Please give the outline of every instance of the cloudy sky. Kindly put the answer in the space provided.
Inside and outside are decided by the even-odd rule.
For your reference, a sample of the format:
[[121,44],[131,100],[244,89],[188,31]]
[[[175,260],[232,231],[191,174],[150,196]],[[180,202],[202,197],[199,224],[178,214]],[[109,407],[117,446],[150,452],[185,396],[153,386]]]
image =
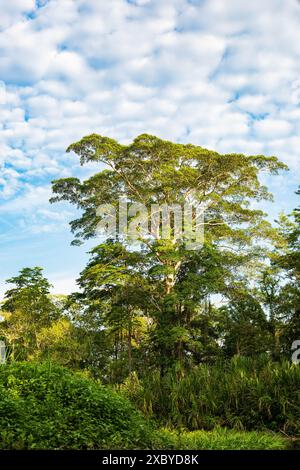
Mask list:
[[76,156],[64,153],[67,146],[84,135],[95,132],[128,142],[138,134],[145,132],[176,141],[189,142],[222,152],[262,153],[277,156],[289,165],[290,172],[266,181],[275,195],[275,203],[266,207],[272,219],[282,210],[288,212],[299,203],[294,193],[299,183],[300,151],[300,3],[295,0],[109,0],[0,0],[0,293],[4,290],[3,280],[13,275],[24,266],[42,265],[56,292],[66,293],[74,289],[74,280],[86,262],[88,246],[80,248],[70,246],[69,222],[74,214],[72,207],[48,204],[51,180],[72,175],[84,177],[96,169],[79,167]]

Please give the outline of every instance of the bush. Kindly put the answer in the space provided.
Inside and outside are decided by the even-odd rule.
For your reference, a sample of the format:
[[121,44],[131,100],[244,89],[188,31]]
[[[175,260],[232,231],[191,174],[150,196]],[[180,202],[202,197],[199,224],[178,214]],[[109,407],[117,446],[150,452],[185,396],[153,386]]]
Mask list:
[[52,366],[48,364],[13,363],[12,365],[0,365],[0,417],[1,421],[0,436],[0,449],[103,449],[126,448],[146,448],[151,446],[152,431],[145,419],[135,410],[128,400],[109,389],[97,384],[93,381],[77,374],[73,374],[60,366]]
[[145,414],[159,421],[162,426],[179,428],[183,427],[189,430],[202,429],[210,430],[217,426],[246,430],[262,430],[267,428],[276,432],[281,431],[291,434],[300,434],[300,366],[286,362],[277,364],[270,362],[266,357],[256,360],[248,358],[234,358],[232,361],[218,365],[201,365],[193,369],[180,378],[175,372],[170,372],[162,377],[157,373],[150,374],[134,387],[123,387],[124,391]]

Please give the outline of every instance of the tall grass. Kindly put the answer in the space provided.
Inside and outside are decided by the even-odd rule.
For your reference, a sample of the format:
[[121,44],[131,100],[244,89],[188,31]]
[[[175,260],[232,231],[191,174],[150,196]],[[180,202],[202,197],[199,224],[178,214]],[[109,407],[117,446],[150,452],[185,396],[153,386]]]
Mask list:
[[156,419],[161,425],[185,428],[189,430],[204,429],[212,429],[216,426],[223,426],[242,430],[263,429],[268,429],[294,435],[300,434],[300,366],[288,362],[274,363],[264,357],[257,359],[244,358],[238,357],[227,363],[212,365],[199,365],[181,377],[172,371],[161,377],[157,372],[147,375],[141,382],[131,383],[129,387],[124,386],[126,393],[145,414]]

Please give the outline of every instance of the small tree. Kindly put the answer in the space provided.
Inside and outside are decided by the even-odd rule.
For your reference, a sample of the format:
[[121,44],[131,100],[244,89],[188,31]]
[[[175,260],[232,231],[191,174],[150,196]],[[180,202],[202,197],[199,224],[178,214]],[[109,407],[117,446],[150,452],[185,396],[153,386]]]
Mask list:
[[42,268],[38,267],[32,268],[23,268],[20,272],[18,276],[8,279],[6,283],[13,284],[12,288],[6,291],[2,308],[2,313],[4,320],[0,325],[1,333],[5,338],[9,347],[12,358],[22,359],[29,358],[33,356],[38,347],[38,334],[44,328],[50,326],[53,321],[58,318],[59,311],[56,305],[51,299],[49,294],[51,285],[42,273]]

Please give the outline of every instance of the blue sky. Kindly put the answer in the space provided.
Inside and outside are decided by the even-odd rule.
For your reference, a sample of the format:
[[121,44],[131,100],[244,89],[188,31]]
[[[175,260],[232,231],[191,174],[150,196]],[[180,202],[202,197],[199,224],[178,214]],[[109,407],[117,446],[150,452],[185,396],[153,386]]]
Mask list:
[[222,152],[275,155],[289,165],[291,172],[265,180],[275,195],[275,204],[263,205],[273,219],[282,210],[288,212],[299,203],[294,193],[299,183],[300,113],[300,3],[295,0],[252,0],[246,3],[239,0],[23,0],[0,0],[0,295],[5,290],[4,280],[25,266],[41,265],[54,286],[54,292],[67,293],[75,289],[75,280],[87,260],[88,244],[80,248],[70,246],[71,236],[67,225],[74,215],[73,209],[65,205],[49,205],[51,179],[73,175],[85,177],[95,171],[96,167],[80,168],[76,156],[64,153],[67,145],[89,133],[95,132],[127,142],[144,131],[175,141],[189,142]]

